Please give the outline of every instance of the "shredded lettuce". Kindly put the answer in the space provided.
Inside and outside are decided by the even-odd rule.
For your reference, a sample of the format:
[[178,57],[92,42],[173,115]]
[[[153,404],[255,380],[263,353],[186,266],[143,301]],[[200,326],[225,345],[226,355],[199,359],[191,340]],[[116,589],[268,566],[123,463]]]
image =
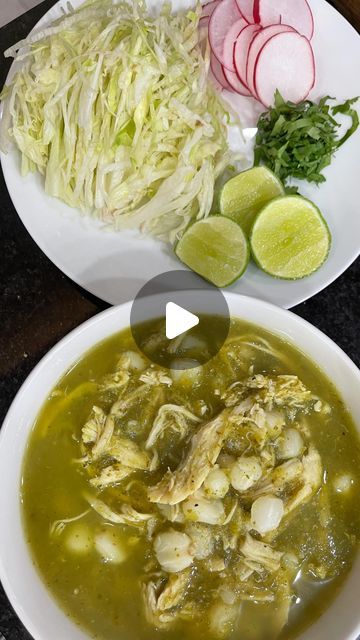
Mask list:
[[137,228],[174,242],[191,220],[206,217],[211,210],[215,181],[229,162],[226,124],[228,113],[208,80],[209,66],[209,49],[207,43],[199,43],[200,5],[193,11],[172,15],[170,5],[165,4],[157,17],[150,18],[143,3],[128,4],[114,0],[89,0],[76,11],[71,10],[50,26],[33,34],[4,53],[22,61],[21,69],[2,93],[3,112],[0,130],[0,149],[5,152],[14,141],[22,155],[22,173],[38,170],[44,177],[46,193],[86,212],[92,211],[103,220],[112,222],[116,228]]

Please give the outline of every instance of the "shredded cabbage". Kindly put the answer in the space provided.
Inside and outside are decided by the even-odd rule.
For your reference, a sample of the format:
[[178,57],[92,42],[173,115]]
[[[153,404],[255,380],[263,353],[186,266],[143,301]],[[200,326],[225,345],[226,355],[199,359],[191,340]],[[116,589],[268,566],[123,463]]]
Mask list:
[[72,10],[50,26],[33,34],[7,51],[6,55],[22,61],[21,69],[2,94],[3,112],[0,133],[0,147],[5,153],[13,141],[22,153],[22,174],[37,170],[44,176],[46,193],[86,212],[93,212],[103,220],[112,222],[116,228],[138,228],[173,242],[192,219],[200,219],[208,215],[212,206],[215,181],[229,162],[226,124],[228,117],[227,111],[208,80],[209,66],[209,49],[206,42],[199,43],[198,25],[201,9],[172,15],[170,5],[165,4],[157,17],[149,17],[143,4],[128,5],[114,0],[89,0],[76,11]]

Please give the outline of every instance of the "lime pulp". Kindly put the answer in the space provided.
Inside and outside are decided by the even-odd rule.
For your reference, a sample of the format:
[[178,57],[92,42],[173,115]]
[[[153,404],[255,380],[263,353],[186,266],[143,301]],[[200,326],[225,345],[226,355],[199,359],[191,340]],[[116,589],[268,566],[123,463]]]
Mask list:
[[220,210],[223,215],[234,220],[241,226],[245,234],[249,235],[256,216],[263,207],[274,198],[284,195],[284,187],[274,173],[265,167],[255,167],[251,169],[243,172],[228,181],[224,186],[220,195]]
[[175,247],[175,252],[181,261],[198,274],[219,288],[228,286],[238,279],[245,271],[249,263],[250,253],[248,242],[240,226],[232,220],[221,216],[212,216],[206,219],[196,222],[188,228]]
[[252,254],[259,267],[272,276],[285,279],[299,279],[310,275],[321,267],[329,254],[331,243],[331,236],[328,226],[318,208],[310,201],[300,196],[286,196],[277,198],[264,207],[255,220],[252,230],[250,240]]

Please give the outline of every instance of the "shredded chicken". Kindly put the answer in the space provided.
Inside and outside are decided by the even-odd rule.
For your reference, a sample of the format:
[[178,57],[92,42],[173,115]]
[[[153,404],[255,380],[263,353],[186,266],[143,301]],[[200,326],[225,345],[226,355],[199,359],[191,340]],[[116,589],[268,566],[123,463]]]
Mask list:
[[110,413],[117,418],[122,418],[128,410],[143,398],[148,392],[151,386],[152,385],[147,384],[143,384],[130,393],[121,397],[112,405]]
[[252,576],[254,572],[261,574],[264,570],[263,566],[257,562],[245,557],[240,560],[235,569],[235,573],[237,578],[240,582],[245,582]]
[[121,505],[121,513],[114,511],[102,501],[97,498],[86,494],[84,497],[93,509],[104,519],[115,524],[121,524],[139,527],[143,527],[147,521],[153,518],[152,514],[139,513],[129,505],[125,504]]
[[314,446],[310,444],[307,454],[303,456],[302,461],[304,470],[304,474],[305,484],[311,485],[312,490],[315,491],[319,488],[322,482],[322,477],[323,469],[320,455]]
[[151,461],[150,456],[138,445],[128,438],[124,438],[116,436],[111,439],[105,452],[109,456],[124,465],[134,469],[139,469],[146,470],[149,468]]
[[171,627],[174,621],[175,616],[171,613],[159,611],[157,605],[157,586],[155,582],[150,581],[142,585],[142,593],[144,605],[145,616],[148,623],[154,628],[158,628],[163,630]]
[[159,410],[150,433],[146,442],[146,449],[152,448],[155,444],[158,438],[161,438],[166,430],[169,429],[179,434],[181,440],[188,434],[189,422],[201,423],[200,419],[184,407],[172,404],[164,404]]
[[[285,416],[284,412],[273,408],[258,394],[242,399],[240,397],[238,402],[234,404],[231,399],[230,405],[233,409],[230,420],[234,424],[234,428],[229,437],[229,441],[233,437],[237,439],[239,434],[242,434],[245,443],[245,447],[252,444],[258,448],[260,452],[264,449],[266,445],[280,435],[285,425]],[[235,391],[233,400],[236,400],[239,391]]]
[[152,471],[150,472],[157,470],[157,469],[159,465],[159,455],[156,449],[155,448],[152,452],[152,456],[149,467],[149,471]]
[[287,369],[292,367],[291,360],[283,353],[272,345],[266,339],[255,334],[245,334],[247,335],[235,336],[227,341],[226,345],[231,347],[233,345],[239,345],[242,352],[243,350],[243,345],[247,346],[251,351],[256,350],[271,356],[276,360],[283,363]]
[[304,468],[302,463],[303,462],[296,458],[273,468],[269,474],[261,481],[255,489],[250,492],[251,497],[254,498],[271,493],[281,496],[292,488],[297,485],[299,486],[303,480]]
[[297,376],[287,375],[281,375],[274,377],[265,376],[260,373],[243,381],[236,382],[224,395],[224,398],[226,406],[233,406],[250,393],[254,396],[254,400],[264,406],[267,410],[271,410],[283,407],[297,409],[302,409],[308,407],[311,403],[316,401],[316,399],[300,380]]
[[225,410],[215,418],[215,419],[201,427],[198,432],[194,435],[191,441],[190,451],[184,461],[175,472],[168,471],[160,482],[149,489],[148,493],[150,501],[165,504],[176,504],[184,500],[200,488],[211,468],[215,464],[228,430],[228,424],[229,411]]
[[280,567],[280,561],[283,553],[275,550],[269,545],[256,540],[248,533],[244,542],[239,549],[246,558],[259,564],[266,569],[270,571],[277,571]]
[[288,500],[285,505],[285,514],[289,514],[301,505],[307,502],[316,492],[320,487],[322,483],[322,477],[323,469],[320,455],[313,445],[310,445],[308,453],[302,457],[303,477],[303,486],[294,494]]
[[60,536],[63,532],[68,524],[79,521],[83,518],[88,514],[90,510],[89,509],[84,512],[72,518],[62,519],[53,522],[50,527],[50,535],[55,535]]
[[163,579],[154,580],[150,580],[142,585],[142,592],[145,608],[145,613],[147,621],[155,628],[164,629],[170,628],[177,619],[181,611],[181,606],[186,597],[188,588],[191,580],[191,569],[189,568],[176,574],[170,574],[167,581],[163,587]]
[[92,486],[102,489],[106,488],[107,486],[114,485],[119,483],[133,473],[136,469],[125,466],[120,463],[116,463],[104,468],[98,475],[90,480]]
[[171,386],[173,381],[171,377],[167,373],[165,370],[159,370],[151,368],[142,373],[139,380],[149,385],[162,385]]
[[179,605],[186,595],[191,579],[191,567],[176,574],[170,574],[170,575],[164,589],[159,596],[157,602],[157,608],[163,612]]
[[103,429],[92,450],[92,457],[96,459],[97,458],[105,453],[112,437],[114,432],[115,426],[115,422],[113,417],[110,413],[107,417],[104,424]]
[[92,411],[90,417],[83,427],[82,432],[82,441],[86,444],[93,444],[97,443],[103,431],[107,417],[105,412],[100,408],[96,406],[93,406]]

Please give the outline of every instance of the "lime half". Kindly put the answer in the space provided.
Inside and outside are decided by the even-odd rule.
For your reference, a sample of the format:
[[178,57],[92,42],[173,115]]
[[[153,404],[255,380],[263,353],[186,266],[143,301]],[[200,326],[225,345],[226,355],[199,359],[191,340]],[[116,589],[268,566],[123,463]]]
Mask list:
[[321,267],[328,255],[331,244],[331,235],[328,227],[318,208],[310,201],[300,196],[287,196],[275,199],[264,208],[258,215],[253,226],[250,240],[253,257],[262,270],[273,276],[286,279],[298,279],[308,276]]
[[248,170],[229,180],[224,186],[220,195],[220,210],[223,215],[232,219],[239,224],[248,236],[256,216],[263,207],[273,199],[284,194],[284,187],[274,173],[265,167],[257,167]]
[[250,252],[248,242],[240,226],[230,219],[219,216],[212,216],[204,220],[199,221],[190,226],[176,246],[175,252],[181,261],[194,271],[218,287],[225,287],[231,284],[243,274],[247,267],[250,256]]

